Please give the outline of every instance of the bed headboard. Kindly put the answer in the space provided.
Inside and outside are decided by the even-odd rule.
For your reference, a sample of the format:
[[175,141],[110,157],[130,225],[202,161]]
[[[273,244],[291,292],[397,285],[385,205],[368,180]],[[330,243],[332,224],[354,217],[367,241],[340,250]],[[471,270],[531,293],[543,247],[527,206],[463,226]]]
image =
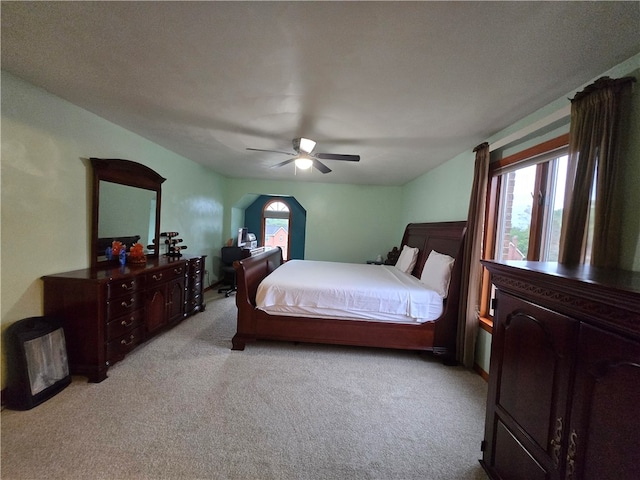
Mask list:
[[[429,254],[433,250],[445,254],[457,259],[462,251],[464,236],[466,229],[466,221],[460,221],[458,222],[416,223],[408,224],[403,235],[401,247],[405,245],[419,248],[419,254],[416,264],[412,273],[415,277],[420,278],[424,265]],[[457,265],[462,262],[456,262]]]
[[450,281],[448,295],[444,302],[444,310],[439,320],[435,322],[434,343],[434,352],[440,351],[455,357],[457,338],[457,331],[463,263],[464,240],[466,231],[466,222],[416,223],[407,225],[402,241],[402,246],[406,245],[419,248],[419,255],[412,274],[419,279],[429,253],[433,250],[455,258]]

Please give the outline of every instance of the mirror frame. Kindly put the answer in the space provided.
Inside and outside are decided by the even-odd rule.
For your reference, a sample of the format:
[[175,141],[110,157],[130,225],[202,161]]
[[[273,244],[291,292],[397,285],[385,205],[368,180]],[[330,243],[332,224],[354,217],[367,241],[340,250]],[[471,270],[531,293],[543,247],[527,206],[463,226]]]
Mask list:
[[155,191],[157,196],[155,218],[154,252],[146,255],[151,258],[158,257],[160,247],[159,242],[161,205],[161,185],[166,179],[150,168],[137,162],[121,159],[104,159],[92,157],[90,161],[93,169],[93,211],[91,241],[91,266],[96,267],[103,264],[113,263],[107,260],[99,261],[98,240],[100,181],[106,181],[118,184]]

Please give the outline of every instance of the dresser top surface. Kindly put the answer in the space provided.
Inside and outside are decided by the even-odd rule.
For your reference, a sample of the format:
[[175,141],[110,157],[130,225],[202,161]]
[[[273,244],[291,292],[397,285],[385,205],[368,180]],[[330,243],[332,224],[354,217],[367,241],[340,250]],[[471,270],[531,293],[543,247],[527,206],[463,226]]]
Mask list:
[[85,280],[101,282],[124,277],[129,277],[133,275],[139,275],[157,269],[165,268],[170,266],[183,264],[188,260],[192,258],[201,258],[201,256],[192,256],[149,258],[145,264],[136,265],[132,264],[103,266],[95,268],[89,268],[76,270],[43,276],[43,280],[69,279],[80,280]]
[[534,276],[538,274],[553,278],[559,282],[578,282],[604,288],[640,295],[640,272],[615,269],[600,268],[587,265],[568,266],[554,262],[512,261],[497,262],[488,260],[481,262],[493,273],[499,273],[515,275],[530,273]]

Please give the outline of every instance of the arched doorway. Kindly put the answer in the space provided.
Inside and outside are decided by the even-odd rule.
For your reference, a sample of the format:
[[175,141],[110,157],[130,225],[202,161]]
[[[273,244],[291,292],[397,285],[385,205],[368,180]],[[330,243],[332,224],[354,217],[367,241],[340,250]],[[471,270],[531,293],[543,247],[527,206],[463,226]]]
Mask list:
[[288,204],[282,199],[275,199],[266,203],[263,209],[262,218],[262,235],[261,244],[267,247],[281,247],[283,254],[283,260],[289,260],[290,233],[291,215],[291,210]]
[[[293,196],[277,195],[267,195],[263,194],[256,197],[244,208],[243,214],[243,218],[240,223],[247,227],[251,233],[255,233],[258,240],[259,246],[265,246],[263,233],[264,227],[263,215],[268,204],[277,201],[284,203],[289,208],[288,245],[287,259],[305,259],[306,211],[302,205]],[[284,212],[278,215],[285,216]]]

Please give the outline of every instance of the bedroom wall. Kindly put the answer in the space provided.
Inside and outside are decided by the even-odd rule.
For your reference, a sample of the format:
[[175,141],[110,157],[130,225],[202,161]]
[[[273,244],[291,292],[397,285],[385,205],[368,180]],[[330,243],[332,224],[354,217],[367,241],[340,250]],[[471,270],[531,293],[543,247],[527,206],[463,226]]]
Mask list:
[[473,171],[475,156],[471,150],[463,153],[408,183],[403,187],[401,212],[404,223],[415,222],[462,221],[467,219],[471,189],[473,180]]
[[637,211],[640,204],[640,82],[640,53],[635,59],[635,69],[626,74],[634,76],[637,80],[632,98],[627,127],[629,141],[624,145],[621,157],[623,161],[623,171],[621,189],[624,195],[624,204],[622,214],[621,249],[621,259],[620,264],[621,268],[634,271],[640,271],[640,216]]
[[[222,221],[225,179],[219,175],[19,79],[2,71],[2,122],[1,126],[2,154],[1,203],[2,212],[1,259],[1,319],[2,331],[14,321],[31,316],[42,315],[42,285],[40,277],[47,274],[88,267],[91,214],[91,168],[81,157],[125,158],[147,165],[167,179],[163,185],[161,229],[179,231],[190,253],[209,254],[207,269],[212,273],[212,257],[218,254],[222,241]],[[2,361],[2,387],[4,387],[4,361]]]
[[[288,181],[266,181],[254,179],[229,179],[225,204],[229,206],[243,205],[245,197],[253,198],[257,195],[284,195],[293,196],[307,212],[306,224],[305,259],[363,263],[367,260],[376,258],[378,254],[385,256],[390,249],[400,244],[406,223],[402,222],[400,213],[401,203],[401,187],[389,187],[331,184]],[[232,236],[231,230],[225,230],[226,239]]]

